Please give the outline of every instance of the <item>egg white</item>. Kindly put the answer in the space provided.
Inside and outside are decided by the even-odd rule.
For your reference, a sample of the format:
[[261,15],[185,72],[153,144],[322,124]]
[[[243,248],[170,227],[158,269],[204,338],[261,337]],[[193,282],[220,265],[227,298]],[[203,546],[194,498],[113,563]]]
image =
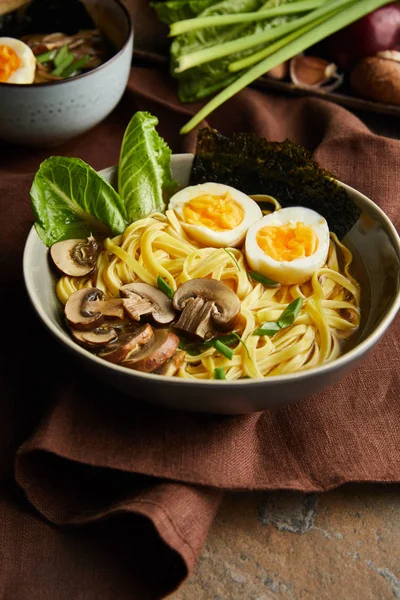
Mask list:
[[[168,208],[174,211],[188,236],[204,245],[218,248],[223,247],[237,247],[243,242],[248,228],[262,217],[262,212],[257,203],[248,196],[240,191],[228,185],[210,182],[187,187],[181,190],[171,197]],[[195,198],[205,194],[209,194],[215,196],[223,196],[228,192],[233,202],[234,202],[242,208],[244,215],[240,224],[230,230],[218,231],[213,230],[203,225],[194,225],[185,222],[185,218],[183,210],[186,203]]]
[[20,61],[20,65],[11,75],[5,83],[24,84],[31,84],[34,80],[36,68],[36,58],[31,48],[26,44],[20,40],[8,37],[0,37],[0,44],[11,48],[17,55]]
[[[330,239],[329,229],[326,219],[313,210],[302,207],[288,207],[274,212],[265,216],[250,227],[246,235],[245,250],[247,261],[251,269],[273,280],[285,285],[301,284],[309,280],[315,271],[321,268],[325,263],[328,255]],[[267,226],[280,226],[290,224],[301,222],[312,229],[318,240],[317,250],[310,256],[289,261],[278,261],[265,254],[257,242],[256,237],[258,231]]]

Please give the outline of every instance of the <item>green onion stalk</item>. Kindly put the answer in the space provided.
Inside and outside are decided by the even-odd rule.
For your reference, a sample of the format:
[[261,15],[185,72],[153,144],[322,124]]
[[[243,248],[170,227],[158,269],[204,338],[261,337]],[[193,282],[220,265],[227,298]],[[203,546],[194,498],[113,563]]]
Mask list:
[[180,134],[186,134],[197,126],[216,109],[237,93],[255,81],[267,72],[297,55],[329,36],[383,6],[389,4],[392,0],[330,0],[304,16],[269,30],[220,44],[181,56],[178,63],[175,74],[213,60],[263,44],[271,44],[264,49],[239,61],[232,62],[229,66],[229,71],[243,73],[208,102],[180,130]]

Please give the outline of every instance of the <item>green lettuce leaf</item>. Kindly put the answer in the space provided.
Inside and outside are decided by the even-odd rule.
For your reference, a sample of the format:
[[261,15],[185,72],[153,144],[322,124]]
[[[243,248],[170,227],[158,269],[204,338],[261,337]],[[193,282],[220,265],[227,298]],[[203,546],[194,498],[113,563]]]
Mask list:
[[166,1],[155,1],[149,4],[151,7],[155,9],[159,20],[169,25],[180,20],[192,18],[196,16],[206,8],[211,5],[216,3],[220,0],[170,0]]
[[46,246],[50,246],[54,243],[65,239],[84,238],[91,234],[97,234],[105,236],[122,234],[127,225],[126,210],[123,202],[116,190],[99,174],[82,159],[58,156],[53,156],[43,161],[34,178],[30,192],[31,205],[35,216],[35,228],[40,238]]
[[[235,26],[211,27],[195,30],[177,36],[173,41],[170,48],[171,66],[171,74],[178,79],[178,91],[180,100],[186,103],[206,98],[227,86],[241,76],[242,72],[233,74],[227,70],[230,63],[248,56],[261,49],[262,45],[239,52],[233,53],[227,56],[190,69],[181,73],[175,73],[174,70],[180,56],[249,35],[266,31],[272,28],[296,19],[299,15],[295,14],[266,19],[252,23],[239,24]],[[201,17],[246,12],[255,12],[295,1],[293,0],[231,0],[223,0],[199,13]]]
[[160,137],[155,128],[158,123],[158,118],[145,111],[139,111],[134,114],[125,131],[120,152],[118,168],[118,191],[125,204],[129,223],[157,212],[164,212],[166,208],[166,203],[170,196],[178,187],[172,177],[171,164],[171,150],[165,141]]

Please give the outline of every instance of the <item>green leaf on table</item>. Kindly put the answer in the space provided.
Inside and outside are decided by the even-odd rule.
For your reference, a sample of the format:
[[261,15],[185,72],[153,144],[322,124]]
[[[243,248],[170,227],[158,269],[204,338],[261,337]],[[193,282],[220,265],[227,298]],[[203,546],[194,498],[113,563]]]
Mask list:
[[50,246],[54,243],[65,239],[84,238],[91,234],[97,234],[106,236],[121,234],[127,226],[126,213],[125,207],[119,195],[109,182],[86,163],[80,159],[60,156],[52,156],[41,163],[33,181],[30,192],[31,205],[35,216],[35,228],[40,238],[46,246]]
[[132,222],[156,212],[164,212],[169,198],[178,186],[172,177],[171,164],[171,150],[165,141],[161,138],[156,130],[158,119],[146,111],[138,111],[134,115],[126,128],[121,147],[118,169],[118,190],[125,204],[129,222]]

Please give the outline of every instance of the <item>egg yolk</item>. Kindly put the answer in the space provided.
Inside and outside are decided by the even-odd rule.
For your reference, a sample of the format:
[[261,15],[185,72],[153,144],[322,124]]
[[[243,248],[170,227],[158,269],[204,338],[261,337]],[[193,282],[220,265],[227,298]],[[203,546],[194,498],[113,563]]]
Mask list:
[[8,46],[0,45],[0,82],[7,82],[10,77],[20,66],[21,62],[18,56],[14,50]]
[[318,246],[318,239],[312,228],[301,222],[294,224],[290,224],[279,226],[267,226],[259,230],[256,235],[256,239],[259,246],[264,252],[268,256],[277,261],[284,261],[288,262],[300,258],[304,258],[314,254]]
[[244,217],[244,211],[239,205],[235,203],[228,192],[222,196],[206,194],[194,198],[185,204],[183,209],[184,223],[204,226],[212,230],[217,231],[231,230],[238,226],[242,221]]

